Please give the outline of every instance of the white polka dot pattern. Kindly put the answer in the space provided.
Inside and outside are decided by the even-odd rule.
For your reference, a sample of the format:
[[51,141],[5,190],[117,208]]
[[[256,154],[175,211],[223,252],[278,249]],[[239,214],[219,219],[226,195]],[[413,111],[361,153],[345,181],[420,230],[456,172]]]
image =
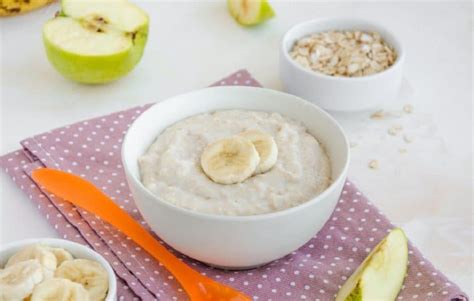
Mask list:
[[[90,214],[39,190],[27,175],[38,166],[57,168],[78,174],[93,182],[145,227],[149,227],[139,214],[126,184],[120,160],[120,149],[123,136],[131,122],[149,106],[145,105],[61,128],[22,141],[24,150],[12,153],[0,158],[0,165],[29,197],[62,237],[88,245],[103,255],[112,265],[118,277],[119,300],[187,300],[186,294],[174,278],[164,268],[133,242],[112,227]],[[208,267],[180,254],[176,254],[193,267],[208,276],[248,293],[256,300],[333,300],[337,291],[371,249],[393,227],[388,221],[351,183],[347,182],[337,208],[324,228],[302,248],[263,267],[247,271],[224,271]],[[439,272],[414,248],[410,245],[410,263],[408,275],[398,300],[455,300],[462,300],[463,296],[458,287],[449,281]],[[239,85],[260,86],[245,70],[241,70],[213,85]]]
[[[32,200],[39,211],[57,231],[60,238],[66,239],[92,247],[78,229],[72,224],[68,218],[64,216],[58,208],[67,204],[63,202],[59,203],[51,202],[36,185],[23,171],[29,172],[39,167],[44,166],[38,161],[31,162],[31,158],[24,152],[14,152],[0,159],[0,164],[4,169],[12,178],[19,186],[28,197]],[[126,290],[121,293],[125,300],[132,300],[137,294]],[[126,283],[122,277],[117,277],[117,285],[122,288]],[[111,263],[111,256],[106,251],[102,252],[98,251]],[[128,277],[134,277],[131,273]],[[23,167],[19,167],[18,162]]]

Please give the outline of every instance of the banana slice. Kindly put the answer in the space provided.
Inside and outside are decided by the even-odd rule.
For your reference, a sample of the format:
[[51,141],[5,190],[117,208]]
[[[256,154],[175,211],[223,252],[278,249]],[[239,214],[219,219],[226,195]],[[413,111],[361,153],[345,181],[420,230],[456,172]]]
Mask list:
[[0,271],[0,300],[22,300],[30,296],[33,291],[34,287],[44,279],[44,270],[41,264],[36,260],[27,260],[11,265]]
[[238,135],[242,137],[251,141],[254,145],[260,157],[260,161],[255,171],[255,174],[265,173],[271,169],[275,164],[277,160],[278,154],[278,149],[275,141],[272,136],[262,131],[258,130],[246,130]]
[[85,259],[74,259],[62,263],[56,271],[55,277],[67,279],[77,283],[82,284],[89,294],[91,301],[105,300],[108,289],[108,277],[107,272],[100,263]]
[[9,258],[7,262],[6,267],[8,267],[20,262],[25,261],[32,259],[36,259],[45,269],[47,274],[47,278],[51,277],[54,273],[57,266],[57,260],[55,255],[45,246],[39,244],[35,244],[26,247],[19,251]]
[[77,283],[71,281],[67,279],[56,278],[52,278],[41,283],[34,288],[31,298],[31,301],[44,301],[48,300],[61,301],[87,301],[91,300],[89,294],[85,288],[81,285]]
[[44,6],[48,4],[53,2],[55,0],[0,0],[0,16],[11,16],[27,12]]
[[55,255],[57,262],[57,266],[59,266],[65,261],[74,259],[71,253],[62,248],[60,248],[48,247],[47,249]]
[[255,171],[260,159],[259,155],[254,145],[249,140],[235,135],[234,137],[223,139],[208,145],[204,150],[201,156],[201,166],[207,176],[216,183],[223,184],[231,184],[240,183],[252,175]]

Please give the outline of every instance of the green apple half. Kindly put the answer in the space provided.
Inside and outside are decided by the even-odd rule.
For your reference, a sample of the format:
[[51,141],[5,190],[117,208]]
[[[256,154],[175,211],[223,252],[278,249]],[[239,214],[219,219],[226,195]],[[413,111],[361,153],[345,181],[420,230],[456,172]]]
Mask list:
[[257,25],[264,22],[269,19],[275,16],[275,14],[271,6],[267,0],[228,0],[228,8],[231,15],[239,24],[246,26],[250,26]]
[[407,271],[408,257],[408,252],[407,239],[404,233],[401,229],[397,228],[391,231],[372,251],[341,288],[336,297],[336,301],[390,301],[395,300],[402,286]]
[[45,24],[43,30],[43,39],[48,59],[63,76],[78,82],[92,84],[106,83],[117,79],[130,72],[141,59],[147,40],[149,21],[147,14],[141,9],[125,0],[62,0],[61,4],[62,8],[60,14]]

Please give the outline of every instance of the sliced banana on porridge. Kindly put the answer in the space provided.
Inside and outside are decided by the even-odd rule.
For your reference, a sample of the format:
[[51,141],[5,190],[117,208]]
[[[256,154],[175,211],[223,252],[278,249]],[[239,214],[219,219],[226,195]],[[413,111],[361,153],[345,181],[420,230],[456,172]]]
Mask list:
[[[331,184],[331,164],[324,145],[309,133],[308,129],[303,123],[276,112],[237,110],[224,110],[198,114],[179,121],[164,130],[140,157],[138,161],[141,181],[148,190],[170,204],[185,209],[208,214],[242,216],[270,213],[293,207],[308,201],[323,192]],[[215,185],[220,184],[238,184],[236,185]]]
[[52,278],[41,283],[35,287],[31,296],[31,301],[42,301],[46,300],[67,301],[87,301],[91,300],[87,291],[83,286],[77,283],[71,281],[67,279],[56,278]]
[[233,184],[242,182],[254,174],[255,171],[260,162],[260,157],[253,143],[247,139],[237,136],[223,139],[206,146],[201,156],[201,166],[206,175],[215,182],[221,184]]
[[238,135],[242,137],[251,141],[254,145],[260,157],[260,161],[255,171],[255,174],[265,173],[271,169],[275,164],[277,160],[278,156],[278,149],[275,141],[272,136],[262,131],[258,130],[246,130]]

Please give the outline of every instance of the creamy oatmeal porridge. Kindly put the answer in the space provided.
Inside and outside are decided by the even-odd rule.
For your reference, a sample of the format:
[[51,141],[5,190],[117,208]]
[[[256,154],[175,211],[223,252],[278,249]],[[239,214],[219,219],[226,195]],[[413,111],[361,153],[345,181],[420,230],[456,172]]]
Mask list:
[[[329,186],[331,179],[330,161],[324,149],[313,135],[308,133],[304,125],[277,113],[236,110],[229,110],[197,115],[178,122],[164,130],[139,160],[141,179],[144,185],[161,199],[177,206],[199,212],[223,215],[255,215],[283,210],[303,203],[315,197]],[[206,148],[217,141],[238,135],[249,130],[257,130],[271,135],[278,149],[277,158],[270,170],[256,174],[239,183],[227,185],[216,183],[207,176],[201,165],[201,155]]]

